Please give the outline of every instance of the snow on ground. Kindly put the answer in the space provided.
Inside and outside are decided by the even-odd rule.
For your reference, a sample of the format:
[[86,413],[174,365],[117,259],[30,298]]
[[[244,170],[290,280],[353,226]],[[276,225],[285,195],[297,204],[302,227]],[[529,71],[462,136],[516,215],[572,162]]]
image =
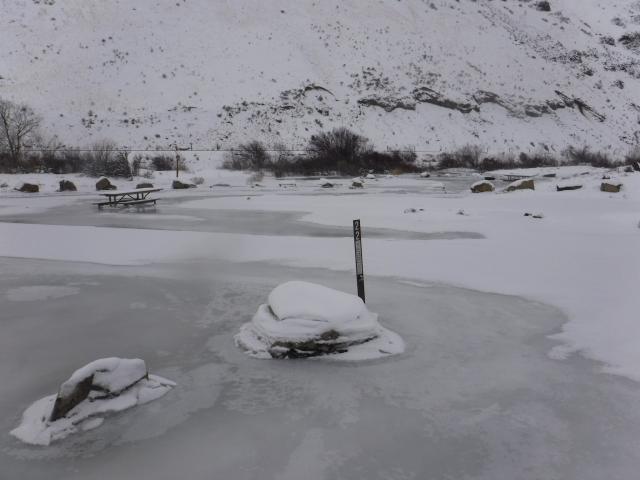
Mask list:
[[[364,303],[359,297],[319,285],[301,281],[289,281],[278,286],[269,295],[267,304],[261,305],[251,321],[242,326],[235,338],[236,344],[257,358],[278,358],[291,350],[299,351],[303,355],[323,355],[317,348],[326,345],[345,345],[324,358],[335,360],[370,360],[404,352],[404,343],[398,335],[379,325],[377,315],[369,311]],[[297,347],[306,342],[313,342],[314,345]]]
[[[68,380],[60,385],[59,393],[47,396],[33,403],[24,413],[20,425],[10,432],[13,436],[29,444],[46,446],[71,434],[99,427],[104,421],[102,414],[117,412],[152,401],[163,396],[176,384],[159,376],[148,375],[144,360],[136,359],[122,359],[113,357],[96,360],[75,371]],[[81,382],[92,375],[91,385],[98,388],[91,391],[88,398],[82,401],[63,416],[55,420],[51,420],[51,416],[57,396],[70,397]]]
[[[376,182],[378,189],[352,195],[308,195],[318,189],[288,193],[252,191],[251,202],[241,195],[197,199],[181,204],[186,215],[190,209],[231,210],[293,211],[306,212],[303,221],[326,225],[350,225],[353,218],[362,218],[364,237],[365,273],[447,283],[492,292],[519,295],[556,305],[566,312],[571,320],[557,337],[568,343],[566,348],[556,350],[551,354],[558,358],[578,349],[606,363],[608,371],[640,379],[640,352],[636,347],[636,312],[640,310],[640,301],[631,288],[640,278],[640,256],[637,252],[640,190],[640,175],[618,173],[624,187],[619,195],[599,192],[602,172],[584,166],[557,170],[558,179],[536,180],[536,191],[474,195],[420,195],[397,190],[403,179],[382,179]],[[0,224],[0,256],[39,258],[112,264],[136,264],[201,259],[222,259],[241,262],[266,261],[296,266],[321,267],[346,271],[353,269],[352,239],[262,235],[257,231],[250,235],[107,228]],[[368,226],[425,232],[465,231],[482,233],[487,239],[414,241],[385,238],[367,239]],[[578,191],[555,192],[556,181],[578,177],[585,187]],[[523,213],[544,213],[544,219],[532,219]],[[417,208],[415,213],[402,213],[409,207]],[[115,250],[111,245],[124,245]]]

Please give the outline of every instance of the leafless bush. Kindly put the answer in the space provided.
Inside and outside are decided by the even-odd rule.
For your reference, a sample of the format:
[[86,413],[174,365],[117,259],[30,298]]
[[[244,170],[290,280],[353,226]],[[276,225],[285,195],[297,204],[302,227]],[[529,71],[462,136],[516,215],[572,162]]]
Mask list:
[[600,168],[615,168],[620,162],[613,161],[606,153],[600,152],[592,152],[589,147],[585,146],[578,149],[571,146],[562,154],[567,158],[569,163],[573,165],[589,165]]

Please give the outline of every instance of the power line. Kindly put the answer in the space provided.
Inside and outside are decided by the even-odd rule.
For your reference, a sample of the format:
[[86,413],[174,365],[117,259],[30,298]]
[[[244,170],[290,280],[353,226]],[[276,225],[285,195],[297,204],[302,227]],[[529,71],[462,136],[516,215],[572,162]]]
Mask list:
[[[118,152],[139,153],[143,152],[148,153],[158,153],[169,152],[175,154],[176,148],[158,148],[154,149],[142,148],[124,148],[102,149],[81,148],[69,147],[61,147],[59,148],[24,148],[23,153],[36,152],[46,152],[50,153],[65,152]],[[245,150],[239,149],[196,148],[190,149],[178,149],[177,152],[191,152],[200,153],[209,152],[236,153],[245,152]],[[426,153],[435,154],[442,153],[442,150],[427,150],[399,149],[387,148],[384,152],[415,153]],[[265,149],[264,151],[270,153],[313,153],[319,150],[305,149]],[[0,153],[10,153],[9,150],[0,149]]]

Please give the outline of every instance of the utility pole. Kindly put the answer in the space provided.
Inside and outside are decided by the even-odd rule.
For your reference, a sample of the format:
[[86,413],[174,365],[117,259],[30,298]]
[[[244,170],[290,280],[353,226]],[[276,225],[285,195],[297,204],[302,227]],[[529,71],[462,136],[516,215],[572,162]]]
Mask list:
[[180,156],[178,152],[181,151],[192,150],[192,142],[189,147],[178,147],[177,142],[175,144],[174,142],[175,152],[176,178],[180,177],[179,176],[179,166]]
[[175,156],[176,174],[176,178],[180,177],[179,176],[179,160],[178,147],[176,142],[175,147]]

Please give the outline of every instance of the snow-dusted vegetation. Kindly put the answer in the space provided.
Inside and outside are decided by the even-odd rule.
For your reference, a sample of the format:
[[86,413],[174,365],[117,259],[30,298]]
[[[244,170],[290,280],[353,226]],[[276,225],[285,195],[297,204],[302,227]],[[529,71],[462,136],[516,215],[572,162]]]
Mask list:
[[44,123],[68,145],[84,146],[102,138],[114,138],[120,145],[162,147],[172,144],[232,148],[249,140],[260,140],[272,146],[281,141],[290,148],[303,148],[310,133],[345,126],[370,137],[380,149],[412,146],[418,150],[440,151],[474,142],[499,152],[591,146],[624,154],[636,140],[638,52],[634,42],[638,7],[635,1],[557,0],[549,2],[550,10],[537,8],[535,1],[453,1],[345,2],[240,0],[213,4],[207,0],[150,0],[134,5],[124,0],[88,3],[82,0],[4,2],[0,24],[4,53],[0,76],[1,97],[27,103],[44,117]]

